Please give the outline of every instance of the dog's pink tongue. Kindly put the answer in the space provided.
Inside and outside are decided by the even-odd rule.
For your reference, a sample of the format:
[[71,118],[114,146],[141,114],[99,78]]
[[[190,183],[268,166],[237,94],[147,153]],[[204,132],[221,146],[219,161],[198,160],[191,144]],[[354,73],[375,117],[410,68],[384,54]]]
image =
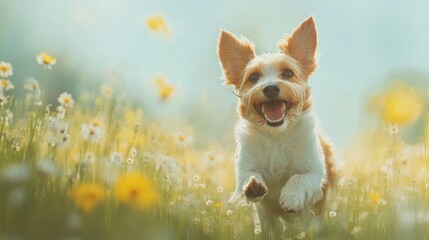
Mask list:
[[272,122],[274,122],[279,121],[283,119],[283,115],[286,109],[286,104],[282,101],[269,101],[271,102],[267,102],[262,105],[262,111],[267,119],[268,120]]

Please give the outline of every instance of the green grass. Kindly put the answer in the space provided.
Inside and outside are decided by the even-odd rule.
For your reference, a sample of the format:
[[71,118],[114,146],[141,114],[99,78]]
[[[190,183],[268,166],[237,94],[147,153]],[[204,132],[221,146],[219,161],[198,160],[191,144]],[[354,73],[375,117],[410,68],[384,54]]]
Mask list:
[[[0,122],[0,239],[268,239],[272,235],[266,227],[260,234],[255,234],[251,206],[229,203],[228,199],[234,187],[233,152],[220,147],[198,146],[191,141],[192,126],[183,126],[183,133],[173,132],[168,128],[150,120],[138,109],[133,108],[117,93],[108,98],[94,94],[87,94],[75,103],[74,108],[68,109],[64,118],[59,118],[53,107],[47,112],[45,102],[40,106],[31,101],[10,97],[8,103],[0,107],[0,113],[4,118],[7,109],[13,112],[13,122]],[[425,145],[413,146],[403,143],[400,133],[391,133],[383,126],[376,129],[362,131],[362,135],[342,153],[341,177],[330,191],[326,207],[320,216],[313,216],[307,212],[299,216],[297,224],[284,233],[292,238],[323,239],[429,239],[429,174],[427,168],[429,157]],[[140,209],[131,204],[118,201],[115,196],[115,186],[118,177],[133,172],[138,172],[147,177],[156,190],[158,197],[157,204],[147,209]],[[79,207],[72,195],[72,189],[81,183],[97,183],[105,190],[104,197],[88,212]],[[81,124],[89,124],[95,117],[101,122],[102,136],[96,141],[85,140]],[[110,158],[114,152],[120,152],[124,160],[113,163]],[[137,155],[133,155],[132,150],[137,149]],[[128,157],[132,158],[132,163],[127,161]],[[13,96],[8,91],[4,95]]]

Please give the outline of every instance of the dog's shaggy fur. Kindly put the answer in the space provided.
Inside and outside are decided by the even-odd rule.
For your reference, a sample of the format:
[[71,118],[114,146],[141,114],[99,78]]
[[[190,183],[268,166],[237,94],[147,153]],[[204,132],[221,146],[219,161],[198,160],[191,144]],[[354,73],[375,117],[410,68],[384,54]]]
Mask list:
[[262,221],[273,222],[286,217],[288,212],[300,212],[317,204],[319,209],[323,203],[328,185],[334,181],[336,173],[333,163],[331,147],[318,131],[312,108],[311,92],[308,83],[308,79],[317,66],[316,60],[317,34],[313,17],[309,17],[289,36],[278,44],[279,52],[255,56],[254,46],[249,40],[243,37],[239,38],[226,31],[221,31],[218,48],[218,53],[225,80],[226,85],[234,86],[236,95],[239,96],[238,111],[240,119],[235,132],[237,144],[236,159],[236,190],[231,200],[244,199],[256,203],[259,217]]

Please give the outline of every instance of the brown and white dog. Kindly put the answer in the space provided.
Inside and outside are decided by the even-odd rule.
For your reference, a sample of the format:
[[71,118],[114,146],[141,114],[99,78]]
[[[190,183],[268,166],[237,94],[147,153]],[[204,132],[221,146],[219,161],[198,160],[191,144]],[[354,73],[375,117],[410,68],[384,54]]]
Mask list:
[[236,189],[231,200],[244,199],[256,203],[257,212],[261,221],[273,222],[286,217],[288,212],[300,212],[323,202],[328,184],[334,180],[335,172],[330,144],[319,134],[313,113],[310,87],[307,80],[317,66],[316,59],[317,33],[313,17],[309,17],[290,35],[278,44],[279,52],[275,53],[256,56],[253,44],[245,37],[238,38],[229,32],[222,30],[218,45],[218,53],[226,84],[235,88],[236,95],[239,96],[238,111],[240,118],[235,131],[237,146],[235,163],[236,171]]

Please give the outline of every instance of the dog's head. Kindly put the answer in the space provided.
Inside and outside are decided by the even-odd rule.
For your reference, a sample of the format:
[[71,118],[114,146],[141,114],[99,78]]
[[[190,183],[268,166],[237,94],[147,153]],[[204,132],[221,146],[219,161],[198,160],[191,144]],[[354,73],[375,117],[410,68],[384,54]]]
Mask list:
[[229,32],[222,30],[218,45],[218,54],[224,74],[226,85],[234,86],[236,94],[240,97],[238,108],[240,116],[252,122],[273,127],[282,126],[286,127],[306,110],[311,107],[310,88],[307,83],[309,77],[316,68],[317,33],[313,17],[309,17],[290,35],[278,44],[279,52],[273,54],[255,55],[254,46],[249,40],[243,37],[238,38]]

